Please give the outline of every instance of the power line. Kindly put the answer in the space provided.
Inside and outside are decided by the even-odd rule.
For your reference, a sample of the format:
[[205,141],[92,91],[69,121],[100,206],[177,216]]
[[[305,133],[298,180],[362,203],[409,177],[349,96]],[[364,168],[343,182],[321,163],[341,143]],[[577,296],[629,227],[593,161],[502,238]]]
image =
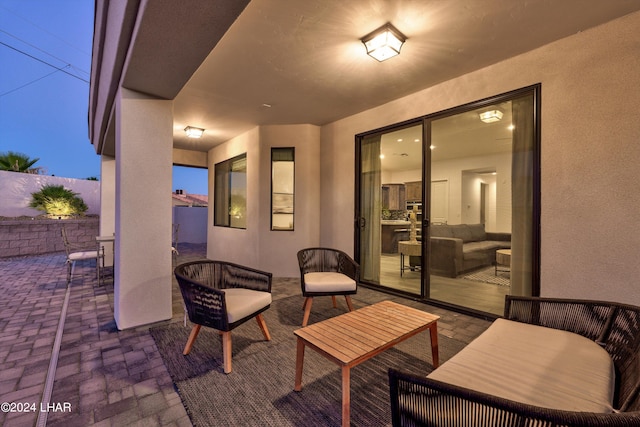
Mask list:
[[75,46],[71,44],[57,35],[38,25],[30,21],[24,17],[13,11],[5,7],[1,6],[0,7],[1,8],[17,17],[18,18],[26,22],[36,28],[46,33],[81,53],[85,55],[90,57],[92,55]]
[[[0,33],[3,33],[39,51],[47,55],[64,63],[68,62],[28,42],[4,30],[0,29]],[[79,68],[72,65],[71,67],[86,75],[89,75],[89,73]]]
[[24,55],[44,64],[49,66],[70,76],[89,84],[89,81],[82,78],[69,72],[64,69],[71,67],[71,64],[67,64],[63,69],[38,58],[23,51],[10,45],[0,41],[0,44],[5,46]]
[[1,94],[0,93],[0,98],[4,96],[17,91],[21,89],[45,78],[60,71],[61,70],[54,70],[54,71],[45,75],[25,84]]

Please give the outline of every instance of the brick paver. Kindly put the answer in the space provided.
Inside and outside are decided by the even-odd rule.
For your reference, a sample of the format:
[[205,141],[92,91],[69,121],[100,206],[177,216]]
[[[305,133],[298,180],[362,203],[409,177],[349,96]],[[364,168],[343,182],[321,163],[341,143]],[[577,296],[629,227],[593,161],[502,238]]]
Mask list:
[[[96,286],[95,264],[89,260],[77,264],[71,284],[70,297],[50,404],[47,413],[46,426],[134,425],[157,426],[191,426],[190,421],[146,326],[118,332],[113,317],[113,285],[108,279],[104,286]],[[0,402],[13,402],[16,412],[0,411],[0,425],[7,427],[36,425],[41,400],[66,290],[66,270],[64,253],[43,255],[0,259],[0,392]]]

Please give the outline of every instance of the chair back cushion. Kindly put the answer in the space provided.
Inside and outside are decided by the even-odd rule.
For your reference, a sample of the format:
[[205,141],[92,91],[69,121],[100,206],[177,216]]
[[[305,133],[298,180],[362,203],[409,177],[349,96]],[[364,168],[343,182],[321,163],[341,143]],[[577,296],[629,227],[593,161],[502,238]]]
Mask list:
[[437,237],[450,238],[454,237],[452,228],[448,225],[431,225],[429,228],[430,236],[433,237]]

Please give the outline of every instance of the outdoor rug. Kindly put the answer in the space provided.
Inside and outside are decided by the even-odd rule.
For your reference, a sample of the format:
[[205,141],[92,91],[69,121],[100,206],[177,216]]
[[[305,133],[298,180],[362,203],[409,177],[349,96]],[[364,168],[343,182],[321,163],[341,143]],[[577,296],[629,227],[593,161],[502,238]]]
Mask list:
[[[249,321],[232,331],[233,346],[232,371],[229,375],[223,374],[221,341],[218,332],[203,327],[189,355],[181,355],[192,326],[176,322],[150,329],[156,344],[194,426],[339,426],[341,422],[341,372],[339,367],[318,354],[312,348],[306,348],[301,392],[294,392],[296,348],[296,340],[293,331],[301,327],[303,298],[297,281],[274,279],[273,302],[270,308],[263,314],[271,335],[271,341],[265,341],[255,321]],[[424,376],[432,371],[429,332],[423,332],[351,369],[351,426],[387,426],[391,424],[387,370],[392,367]],[[333,308],[330,297],[319,297],[314,300],[309,324],[345,313],[347,308],[343,297],[338,297],[338,308]],[[420,303],[393,297],[361,287],[352,299],[356,309],[387,298],[421,309]],[[439,353],[441,364],[466,346],[461,342],[439,334]]]
[[507,271],[502,271],[498,270],[496,275],[495,266],[490,266],[463,276],[464,279],[485,283],[487,283],[502,286],[510,286],[510,273]]

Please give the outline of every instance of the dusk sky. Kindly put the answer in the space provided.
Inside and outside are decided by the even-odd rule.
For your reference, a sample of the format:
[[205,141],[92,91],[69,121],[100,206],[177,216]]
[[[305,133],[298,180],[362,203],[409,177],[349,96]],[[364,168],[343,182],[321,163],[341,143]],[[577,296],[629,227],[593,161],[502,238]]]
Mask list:
[[[88,107],[94,10],[94,0],[0,0],[0,152],[15,151],[40,159],[34,166],[43,167],[48,175],[73,178],[100,177],[100,160],[89,140],[88,131]],[[194,194],[207,194],[207,170],[187,168],[174,168],[173,179],[173,189],[182,189]]]

